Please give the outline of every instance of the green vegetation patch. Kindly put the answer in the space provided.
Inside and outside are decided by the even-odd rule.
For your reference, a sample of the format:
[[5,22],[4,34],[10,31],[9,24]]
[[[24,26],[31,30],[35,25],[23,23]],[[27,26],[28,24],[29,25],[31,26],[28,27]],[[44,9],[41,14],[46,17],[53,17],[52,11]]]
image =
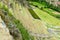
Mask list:
[[28,9],[32,16],[33,17],[36,19],[40,19],[35,13],[32,9]]
[[51,15],[57,18],[60,18],[60,16],[59,12],[56,11],[46,7],[46,6],[38,2],[29,2],[33,5],[36,6],[40,9],[41,9]]
[[35,7],[36,8],[32,10],[37,14],[35,15],[38,15],[40,19],[50,24],[55,25],[59,25],[60,27],[60,20],[59,20],[56,18],[43,11]]

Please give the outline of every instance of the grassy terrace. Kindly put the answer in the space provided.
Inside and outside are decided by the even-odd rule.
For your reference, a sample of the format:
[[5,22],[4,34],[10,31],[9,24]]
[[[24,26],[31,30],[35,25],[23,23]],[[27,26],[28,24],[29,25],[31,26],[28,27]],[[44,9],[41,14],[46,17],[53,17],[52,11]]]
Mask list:
[[53,16],[57,18],[60,18],[60,13],[55,11],[51,9],[46,8],[42,10]]
[[[41,19],[47,23],[49,23],[47,24],[49,29],[51,26],[50,26],[51,24],[56,26],[60,26],[60,21],[57,18],[60,18],[60,15],[59,12],[57,12],[49,8],[45,8],[45,5],[43,5],[37,2],[31,2],[31,5],[35,6],[35,7],[32,7],[32,9],[29,9],[30,12],[31,12],[32,15],[33,13],[38,15],[35,15],[35,16],[40,16],[38,18],[40,17],[40,19]],[[60,29],[56,29],[54,28],[54,26],[53,27],[52,29],[55,29],[55,30],[60,30]],[[41,9],[41,7],[44,7]],[[38,9],[37,11],[35,9]],[[40,10],[39,12],[38,10]],[[57,17],[56,19],[55,17]],[[50,19],[49,16],[50,16]],[[57,20],[58,20],[58,23]],[[32,9],[34,9],[32,10]],[[42,15],[42,14],[44,14]],[[53,15],[51,16],[51,15]],[[43,16],[45,16],[43,17]],[[55,16],[53,17],[53,16]],[[44,17],[46,17],[44,18]],[[35,7],[36,7],[36,8]],[[30,10],[31,10],[31,11]],[[34,10],[35,10],[35,11]],[[50,14],[50,15],[49,15]],[[34,16],[34,15],[33,15]],[[53,20],[54,19],[54,20]],[[52,20],[53,20],[53,21]],[[57,23],[56,22],[57,22]],[[55,23],[56,23],[56,24]]]
[[10,21],[12,21],[20,31],[22,36],[23,40],[30,40],[30,38],[29,34],[22,24],[21,22],[20,24],[20,21],[13,17],[11,9],[10,11],[8,7],[6,6],[8,5],[3,5],[2,1],[1,3],[0,1],[0,9],[2,9],[6,11],[11,18],[14,18]]
[[60,13],[53,10],[49,8],[45,8],[46,6],[40,3],[36,2],[30,2],[32,5],[37,6],[40,10],[42,7],[42,10],[55,17],[60,18]]
[[[43,11],[35,7],[36,8],[32,10],[40,17],[40,19],[48,23],[48,24],[57,25],[55,26],[60,26],[60,20],[59,20],[56,18]],[[54,20],[53,21],[53,19],[54,19]]]

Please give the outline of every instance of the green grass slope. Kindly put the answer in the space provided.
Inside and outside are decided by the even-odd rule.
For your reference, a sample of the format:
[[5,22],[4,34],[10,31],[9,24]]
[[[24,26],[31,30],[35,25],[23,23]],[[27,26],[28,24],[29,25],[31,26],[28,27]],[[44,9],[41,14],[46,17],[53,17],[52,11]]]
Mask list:
[[35,7],[36,8],[32,10],[40,17],[40,19],[48,23],[49,24],[60,26],[60,20],[59,20],[56,18],[43,11]]
[[30,2],[30,4],[31,4],[38,7],[40,10],[42,7],[42,10],[55,17],[60,18],[60,13],[49,8],[45,8],[45,5],[42,4],[37,2]]

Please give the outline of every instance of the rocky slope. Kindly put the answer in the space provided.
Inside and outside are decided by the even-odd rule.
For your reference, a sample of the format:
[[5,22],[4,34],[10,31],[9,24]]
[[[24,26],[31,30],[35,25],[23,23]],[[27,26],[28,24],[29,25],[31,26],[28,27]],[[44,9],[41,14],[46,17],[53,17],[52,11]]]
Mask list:
[[8,29],[2,20],[0,16],[0,40],[13,40],[12,36],[9,34],[9,30]]

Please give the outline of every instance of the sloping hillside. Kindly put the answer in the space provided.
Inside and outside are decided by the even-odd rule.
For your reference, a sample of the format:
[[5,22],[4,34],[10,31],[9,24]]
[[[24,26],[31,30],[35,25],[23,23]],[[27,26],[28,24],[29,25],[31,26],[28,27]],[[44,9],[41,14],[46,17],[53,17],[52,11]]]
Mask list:
[[[0,39],[3,40],[7,39],[5,40],[60,40],[60,31],[59,33],[60,27],[60,18],[59,20],[60,16],[59,12],[56,11],[52,9],[45,7],[47,6],[36,1],[35,2],[31,1],[21,0],[2,0],[4,1],[0,1],[0,12],[1,10],[0,15],[3,21],[0,22],[3,22],[4,20],[4,23],[0,23],[0,26],[4,28],[0,29],[0,37],[1,35]],[[6,38],[4,39],[2,38]],[[4,25],[6,26],[3,26]],[[6,30],[8,31],[5,31]]]

